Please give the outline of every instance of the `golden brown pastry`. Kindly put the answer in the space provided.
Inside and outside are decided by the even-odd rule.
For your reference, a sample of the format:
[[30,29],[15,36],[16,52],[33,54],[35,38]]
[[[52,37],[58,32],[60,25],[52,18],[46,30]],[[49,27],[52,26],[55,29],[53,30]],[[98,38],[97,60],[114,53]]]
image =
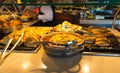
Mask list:
[[14,20],[11,20],[9,24],[11,25],[9,26],[18,26],[22,24],[21,20],[16,19],[12,19]]
[[111,45],[107,42],[105,41],[98,41],[100,42],[95,42],[95,46],[96,45],[104,47],[109,46]]
[[86,43],[93,44],[95,42],[95,38],[93,37],[86,37],[84,38],[85,42]]
[[54,27],[54,31],[60,31],[69,32],[73,32],[77,30],[81,30],[82,28],[82,26],[79,26],[71,23],[67,21],[65,21],[61,24],[58,24],[58,25]]
[[20,30],[15,30],[10,34],[8,36],[4,37],[5,38],[0,41],[0,42],[6,44],[8,39],[11,38],[13,38],[12,44],[14,45],[17,41],[21,35],[21,34],[24,30],[25,33],[22,40],[21,41],[18,45],[19,46],[22,44],[26,45],[24,46],[32,47],[36,47],[36,45],[29,45],[30,43],[35,42],[40,42],[41,41],[41,37],[42,37],[46,34],[50,32],[50,28],[40,28],[32,27],[34,28],[30,27],[25,27],[27,28],[24,28]]
[[113,36],[113,33],[112,32],[109,32],[105,33],[105,36]]
[[103,33],[99,30],[101,29],[93,29],[91,30],[93,34],[98,35],[102,34]]
[[90,37],[90,35],[88,34],[83,34],[84,37]]
[[94,36],[97,38],[105,38],[104,34],[99,34]]
[[108,41],[107,38],[103,38],[105,37],[101,38],[103,37],[99,38],[96,38],[95,40],[96,42],[103,41]]
[[33,45],[30,43],[38,42],[38,39],[36,37],[28,36],[26,37],[24,37],[24,45],[30,47],[37,47],[37,45],[33,44]]

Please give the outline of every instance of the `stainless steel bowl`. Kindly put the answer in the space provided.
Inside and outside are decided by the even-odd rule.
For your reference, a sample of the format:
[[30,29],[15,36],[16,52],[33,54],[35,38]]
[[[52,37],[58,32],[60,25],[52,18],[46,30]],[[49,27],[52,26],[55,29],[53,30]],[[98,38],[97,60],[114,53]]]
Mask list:
[[[46,35],[42,38],[43,46],[43,47],[46,53],[51,55],[58,56],[69,56],[75,54],[76,54],[83,51],[84,49],[84,44],[83,46],[84,42],[84,38],[79,34],[75,33],[61,32],[54,32]],[[83,40],[79,43],[73,43],[70,41],[71,42],[67,42],[64,44],[60,44],[57,42],[55,42],[53,43],[57,45],[53,45],[52,46],[53,42],[48,42],[47,40],[51,38],[53,36],[57,34],[61,34],[62,33],[75,35],[82,39]],[[73,44],[68,44],[71,43]]]

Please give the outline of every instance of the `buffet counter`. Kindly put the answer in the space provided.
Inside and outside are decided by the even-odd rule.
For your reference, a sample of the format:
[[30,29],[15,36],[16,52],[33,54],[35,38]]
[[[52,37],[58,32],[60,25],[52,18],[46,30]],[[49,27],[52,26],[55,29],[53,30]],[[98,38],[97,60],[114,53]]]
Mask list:
[[[115,52],[116,53],[110,52],[110,53],[106,51],[102,52],[102,51],[84,50],[86,51],[79,52],[76,54],[64,57],[59,57],[51,56],[45,53],[45,51],[42,45],[39,45],[37,51],[33,47],[33,45],[30,49],[31,52],[25,52],[29,50],[29,48],[24,48],[23,49],[23,46],[18,49],[18,47],[8,56],[1,62],[0,63],[0,73],[120,73],[120,67],[119,69],[120,63],[120,50],[118,46],[119,51]],[[100,23],[97,19],[96,21],[92,20],[87,20],[87,22],[83,20],[80,20],[80,24],[87,24],[85,23],[94,24],[98,24],[96,23],[104,24],[102,20],[100,20]],[[31,26],[31,25],[36,23],[39,20],[32,20],[34,21],[27,22],[23,22],[23,27]],[[35,30],[33,33],[33,31],[30,27],[29,30],[23,29],[27,31],[27,35],[29,34],[32,39],[35,34],[36,36]],[[116,35],[116,36],[120,38],[120,32],[119,32],[115,30],[111,30],[110,28],[110,31]],[[112,21],[104,20],[104,22],[108,24],[111,23],[112,23]],[[24,44],[29,44],[29,42],[23,41],[24,45],[25,47],[28,46]],[[35,27],[38,29],[36,31],[41,32],[41,30],[43,29]],[[111,49],[105,49],[103,47],[99,49],[97,48],[99,50],[101,49],[106,50],[113,50]],[[39,33],[38,32],[39,36],[38,39],[41,38],[41,34]],[[15,32],[13,33],[17,34],[19,33],[17,32]],[[117,21],[117,23],[120,23],[120,21]],[[2,51],[3,49],[4,45],[1,49]],[[22,31],[23,30],[19,31],[22,32]],[[47,33],[42,34],[43,35]],[[14,44],[14,43],[15,42],[11,43]],[[14,36],[13,34],[12,36]],[[16,35],[18,36],[20,35]],[[0,53],[1,55],[1,51]],[[51,30],[50,31],[51,33]],[[29,38],[28,39],[29,41]]]
[[[5,60],[0,63],[0,73],[120,73],[120,68],[119,70],[120,62],[120,54],[118,53],[114,54],[112,53],[106,54],[108,53],[104,53],[90,52],[91,51],[87,52],[79,53],[71,56],[65,57],[56,57],[48,55],[45,53],[43,47],[41,46],[37,52],[28,52],[30,53],[24,52],[12,52]],[[120,36],[118,31],[114,30],[110,30],[118,36]]]
[[0,73],[120,73],[120,68],[119,70],[120,63],[120,59],[119,57],[105,56],[98,56],[88,55],[80,54],[80,53],[74,56],[63,58],[48,56],[50,55],[45,54],[43,48],[42,48],[36,53],[13,53],[7,57],[5,61],[4,62],[0,64]]

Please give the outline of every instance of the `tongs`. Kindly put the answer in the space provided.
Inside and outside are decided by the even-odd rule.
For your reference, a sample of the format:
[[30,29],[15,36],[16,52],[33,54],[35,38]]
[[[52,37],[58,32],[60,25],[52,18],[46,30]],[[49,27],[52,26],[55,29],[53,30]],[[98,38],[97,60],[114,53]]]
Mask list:
[[1,8],[1,12],[4,12],[2,11],[3,9],[3,8],[7,10],[13,17],[14,19],[18,19],[17,18],[13,12],[12,14],[12,10],[11,12],[7,7],[3,6]]
[[8,55],[12,53],[12,52],[16,47],[19,43],[23,37],[24,36],[24,32],[23,31],[20,37],[17,41],[9,51],[8,53],[6,52],[11,43],[13,39],[13,37],[9,39],[2,52],[1,53],[0,58],[0,62],[1,62],[6,58],[7,58]]
[[82,34],[87,34],[91,36],[94,36],[94,34],[85,30],[77,30],[74,32]]

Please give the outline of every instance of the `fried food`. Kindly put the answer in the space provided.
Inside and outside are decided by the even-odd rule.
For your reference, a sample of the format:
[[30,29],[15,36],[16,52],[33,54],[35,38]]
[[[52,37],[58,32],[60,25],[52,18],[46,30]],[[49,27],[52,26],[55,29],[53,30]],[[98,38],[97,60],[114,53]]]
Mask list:
[[3,18],[0,18],[1,25],[5,28],[14,27],[21,26],[22,25],[22,21],[18,19],[7,20]]
[[84,37],[90,37],[90,35],[88,34],[83,34]]
[[23,15],[19,18],[30,18],[32,17],[27,15]]
[[93,44],[95,41],[94,42],[95,38],[96,37],[86,37],[84,38],[85,42],[86,43]]
[[110,46],[109,41],[107,38],[103,37],[99,38],[96,38],[95,41],[95,45],[102,46]]
[[96,42],[103,41],[108,41],[107,38],[102,37],[100,38],[96,38],[95,40]]
[[14,19],[10,21],[9,25],[12,26],[17,26],[22,25],[22,24],[21,20],[15,19]]
[[93,29],[91,30],[94,35],[99,35],[103,34],[100,29]]
[[60,31],[69,32],[73,32],[77,30],[81,30],[82,28],[82,26],[76,25],[71,23],[67,21],[64,21],[62,24],[58,24],[58,25],[54,27],[54,31]]
[[52,35],[48,37],[44,37],[43,40],[50,42],[56,42],[60,44],[65,44],[70,41],[75,40],[78,42],[76,43],[81,43],[83,40],[82,36],[81,38],[80,35],[76,35],[71,33],[66,33],[62,32],[60,33],[50,34]]
[[26,46],[31,47],[35,47],[36,45],[33,46],[27,45],[33,42],[40,42],[42,37],[46,34],[50,32],[51,32],[50,28],[41,28],[37,27],[39,28],[35,27],[27,27],[25,28],[24,28],[20,30],[16,30],[12,32],[12,33],[5,37],[4,36],[4,40],[3,38],[0,42],[5,44],[4,41],[5,41],[9,38],[10,38],[14,37],[13,38],[12,44],[14,45],[16,43],[20,36],[22,32],[25,32],[24,36],[23,37],[23,38],[19,44],[19,47],[22,43],[23,44]]
[[97,42],[94,44],[102,47],[103,45],[103,47],[110,46],[110,44],[108,42],[104,41],[101,41]]

